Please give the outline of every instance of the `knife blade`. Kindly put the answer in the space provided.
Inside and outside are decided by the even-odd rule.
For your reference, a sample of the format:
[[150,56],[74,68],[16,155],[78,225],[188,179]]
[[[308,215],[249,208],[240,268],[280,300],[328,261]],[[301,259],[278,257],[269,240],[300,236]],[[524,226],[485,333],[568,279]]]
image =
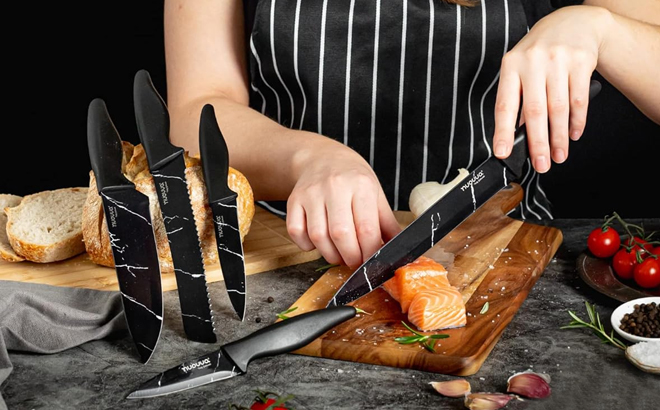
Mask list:
[[[432,205],[409,225],[377,251],[357,269],[335,293],[326,306],[338,306],[350,303],[375,289],[393,276],[396,269],[413,261],[425,253],[471,215],[493,196],[512,182],[520,181],[524,164],[528,158],[526,135],[526,128],[523,123],[515,132],[513,151],[509,157],[503,160],[491,156],[477,167],[456,186]],[[600,92],[601,84],[595,80],[591,80],[589,95],[590,99]]]
[[226,289],[232,305],[240,320],[244,319],[246,304],[246,279],[243,248],[240,233],[237,202],[237,193],[231,190],[228,185],[229,162],[227,146],[216,119],[214,108],[211,104],[206,104],[202,110],[200,119],[199,140],[200,154],[208,198],[209,205],[212,211],[215,228],[215,235],[219,259]]
[[122,146],[120,137],[110,117],[104,100],[97,98],[92,100],[88,108],[87,136],[90,161],[95,178],[98,192],[102,199],[104,213],[110,237],[110,241],[119,288],[121,294],[125,319],[134,344],[142,363],[147,363],[154,352],[161,333],[163,322],[163,309],[160,267],[149,207],[149,198],[135,189],[135,185],[123,176],[121,168],[122,160]]
[[169,140],[170,121],[166,104],[154,86],[149,73],[145,70],[139,70],[134,77],[134,106],[139,138],[145,150],[150,170],[152,174],[169,243],[179,296],[183,324],[185,333],[190,340],[207,343],[213,343],[217,341],[213,323],[213,314],[207,287],[204,262],[188,190],[188,184],[185,172],[186,168],[183,148],[174,146]]
[[139,388],[128,395],[128,399],[150,398],[175,393],[247,373],[248,364],[254,359],[277,355],[293,351],[306,345],[333,327],[357,315],[357,310],[349,305],[329,308],[324,308],[302,314],[267,326],[245,337],[222,346],[216,351],[183,363],[164,372],[143,383]]

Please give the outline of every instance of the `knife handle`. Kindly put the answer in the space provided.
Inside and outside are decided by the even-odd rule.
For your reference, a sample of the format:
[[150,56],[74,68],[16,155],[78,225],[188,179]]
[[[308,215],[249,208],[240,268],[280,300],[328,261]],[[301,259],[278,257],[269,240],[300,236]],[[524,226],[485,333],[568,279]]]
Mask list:
[[121,168],[123,155],[122,142],[118,132],[109,114],[104,100],[100,98],[95,98],[90,103],[88,108],[87,127],[87,137],[89,158],[96,181],[97,189],[99,193],[105,188],[112,187],[134,186],[123,174]]
[[227,344],[221,347],[224,352],[242,372],[246,372],[249,362],[258,358],[272,356],[293,351],[306,345],[333,327],[357,315],[357,310],[351,306],[344,306],[325,308],[306,313],[272,324],[236,341]]
[[[525,124],[523,124],[516,129],[514,136],[513,148],[511,154],[506,158],[502,160],[509,168],[512,171],[519,177],[521,177],[523,166],[529,157],[526,128]],[[602,86],[600,82],[596,80],[591,80],[589,91],[589,100],[593,99],[601,90]]]

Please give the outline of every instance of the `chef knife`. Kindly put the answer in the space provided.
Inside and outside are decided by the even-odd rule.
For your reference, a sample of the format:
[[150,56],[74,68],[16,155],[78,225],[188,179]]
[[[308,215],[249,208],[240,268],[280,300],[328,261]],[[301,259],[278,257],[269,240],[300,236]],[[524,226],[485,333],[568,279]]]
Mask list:
[[[377,251],[355,271],[337,291],[326,306],[343,305],[352,302],[376,288],[393,276],[396,269],[415,260],[431,248],[478,209],[489,199],[512,182],[519,181],[522,177],[523,166],[528,159],[526,136],[526,128],[523,123],[515,132],[513,151],[504,161],[492,156],[477,167],[456,186],[432,205],[409,225]],[[601,84],[595,80],[591,80],[589,97],[592,98],[600,92]]]
[[232,306],[242,321],[244,317],[246,305],[246,279],[243,248],[240,233],[237,203],[237,193],[231,190],[228,185],[229,160],[227,146],[216,119],[214,108],[211,104],[206,104],[202,109],[200,121],[199,138],[200,153],[209,204],[212,211],[215,228],[215,235],[220,263],[226,289]]
[[309,312],[272,324],[236,341],[223,345],[220,349],[191,361],[185,362],[158,375],[141,385],[138,389],[126,397],[130,399],[157,397],[193,388],[214,382],[227,379],[246,373],[248,365],[252,360],[290,352],[306,345],[333,327],[355,316],[358,310],[350,306],[338,306],[340,307],[324,308]]
[[148,197],[135,189],[135,185],[123,176],[121,167],[123,151],[120,137],[109,115],[104,100],[97,98],[90,103],[88,110],[87,134],[89,156],[99,195],[102,199],[104,213],[110,237],[110,241],[119,288],[121,294],[125,319],[130,333],[142,363],[147,363],[154,351],[160,336],[163,322],[163,309],[161,280],[157,249],[150,214]]
[[166,105],[154,86],[148,71],[139,69],[134,80],[134,106],[139,137],[145,150],[150,170],[153,177],[166,230],[176,278],[184,330],[188,338],[196,342],[214,343],[217,339],[214,331],[212,310],[207,288],[203,257],[188,190],[188,184],[185,173],[186,168],[183,148],[174,146],[169,140],[170,123],[168,110]]

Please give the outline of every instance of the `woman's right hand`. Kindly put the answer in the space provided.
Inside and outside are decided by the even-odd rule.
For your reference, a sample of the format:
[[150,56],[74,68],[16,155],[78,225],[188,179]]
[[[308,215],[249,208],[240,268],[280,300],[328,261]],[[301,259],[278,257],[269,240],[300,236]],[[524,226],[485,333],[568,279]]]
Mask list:
[[299,247],[306,251],[317,249],[328,263],[346,265],[353,269],[357,268],[386,242],[398,233],[401,229],[391,209],[376,175],[366,161],[356,152],[340,143],[329,140],[327,146],[322,150],[301,150],[297,161],[298,179],[288,199],[287,206],[287,229],[290,236]]

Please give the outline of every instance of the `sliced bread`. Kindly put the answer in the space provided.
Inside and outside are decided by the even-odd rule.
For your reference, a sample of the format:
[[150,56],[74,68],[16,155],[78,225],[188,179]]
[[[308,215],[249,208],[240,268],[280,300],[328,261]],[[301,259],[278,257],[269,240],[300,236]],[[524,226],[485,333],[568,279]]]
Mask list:
[[25,196],[19,205],[6,210],[7,220],[6,232],[11,246],[16,253],[27,260],[39,263],[46,263],[60,261],[80,254],[85,251],[82,232],[82,211],[87,195],[88,187],[71,187],[45,191]]
[[5,209],[14,207],[20,204],[23,197],[11,194],[0,194],[0,258],[6,261],[13,262],[20,262],[26,260],[16,253],[11,246],[6,232],[7,218],[5,211]]

